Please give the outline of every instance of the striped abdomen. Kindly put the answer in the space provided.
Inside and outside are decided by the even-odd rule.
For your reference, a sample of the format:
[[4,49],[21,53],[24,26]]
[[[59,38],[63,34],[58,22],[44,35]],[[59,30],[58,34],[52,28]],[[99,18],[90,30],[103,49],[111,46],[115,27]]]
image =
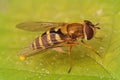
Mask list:
[[63,39],[64,35],[61,33],[60,29],[51,28],[50,30],[44,33],[40,36],[36,38],[36,40],[32,43],[32,47],[34,50],[37,49],[45,49],[49,48],[53,46],[61,43],[65,41]]

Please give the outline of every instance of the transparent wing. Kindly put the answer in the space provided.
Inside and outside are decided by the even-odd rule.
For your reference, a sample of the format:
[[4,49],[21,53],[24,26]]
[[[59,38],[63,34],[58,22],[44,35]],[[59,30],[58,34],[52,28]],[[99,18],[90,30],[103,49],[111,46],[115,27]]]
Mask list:
[[60,47],[63,47],[61,46],[65,43],[62,43],[55,45],[47,47],[48,48],[42,49],[32,49],[32,46],[30,45],[22,49],[18,54],[19,58],[22,60],[24,60],[28,57],[38,54],[42,53],[48,50],[49,49]]
[[67,23],[63,23],[51,22],[24,22],[26,23],[21,23],[15,26],[18,28],[24,30],[35,32],[40,31],[44,31],[50,29],[48,28],[59,27],[63,26]]
[[28,57],[38,54],[47,50],[49,48],[43,49],[33,49],[31,44],[21,50],[18,54],[19,58],[22,60],[26,59]]
[[[44,48],[37,49],[33,49],[32,44],[32,43],[26,47],[21,50],[18,55],[19,56],[21,60],[23,60],[28,57],[34,55],[39,54],[41,52],[47,51],[49,49],[53,48],[60,47],[64,44],[66,43],[64,41],[60,42],[59,42],[55,40],[53,40],[54,44],[55,45],[47,46],[47,47],[43,49]],[[39,45],[42,46],[44,45]],[[54,32],[53,34],[55,34]],[[37,46],[36,45],[36,47],[37,47]]]

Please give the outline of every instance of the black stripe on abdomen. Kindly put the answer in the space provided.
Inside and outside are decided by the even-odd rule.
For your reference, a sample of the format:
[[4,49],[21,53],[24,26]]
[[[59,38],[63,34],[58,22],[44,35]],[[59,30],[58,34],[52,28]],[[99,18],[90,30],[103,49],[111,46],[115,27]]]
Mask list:
[[38,36],[32,44],[32,46],[33,50],[37,49],[41,49],[41,47],[39,42],[39,38]]
[[62,37],[61,39],[60,34],[52,33],[51,32],[50,38],[51,36],[51,40],[53,44],[58,44],[64,41],[63,39],[62,41]]
[[55,36],[55,33],[51,33],[50,36],[52,43],[54,44],[58,43],[58,42]]
[[39,37],[37,37],[35,43],[36,41],[36,48],[39,49],[40,47],[39,41]]
[[47,40],[49,39],[47,39],[47,35],[43,35],[41,38],[43,46],[46,48],[50,47],[52,45],[50,44],[49,43]]

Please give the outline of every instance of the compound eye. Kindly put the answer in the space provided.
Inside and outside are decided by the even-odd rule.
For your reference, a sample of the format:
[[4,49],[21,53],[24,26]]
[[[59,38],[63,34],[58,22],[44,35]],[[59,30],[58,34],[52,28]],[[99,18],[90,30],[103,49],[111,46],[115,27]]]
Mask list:
[[88,40],[92,39],[93,35],[94,35],[94,31],[93,31],[92,27],[88,26],[90,25],[85,25],[84,29],[85,33],[85,35],[87,39]]

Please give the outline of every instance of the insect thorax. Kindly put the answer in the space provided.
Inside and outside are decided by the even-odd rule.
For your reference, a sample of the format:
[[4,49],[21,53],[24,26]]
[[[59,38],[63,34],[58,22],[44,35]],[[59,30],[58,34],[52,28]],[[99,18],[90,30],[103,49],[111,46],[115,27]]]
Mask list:
[[71,38],[75,39],[76,38],[83,38],[84,36],[83,29],[83,25],[78,23],[71,23],[73,24],[69,24],[67,28],[68,34],[69,36],[70,34]]

